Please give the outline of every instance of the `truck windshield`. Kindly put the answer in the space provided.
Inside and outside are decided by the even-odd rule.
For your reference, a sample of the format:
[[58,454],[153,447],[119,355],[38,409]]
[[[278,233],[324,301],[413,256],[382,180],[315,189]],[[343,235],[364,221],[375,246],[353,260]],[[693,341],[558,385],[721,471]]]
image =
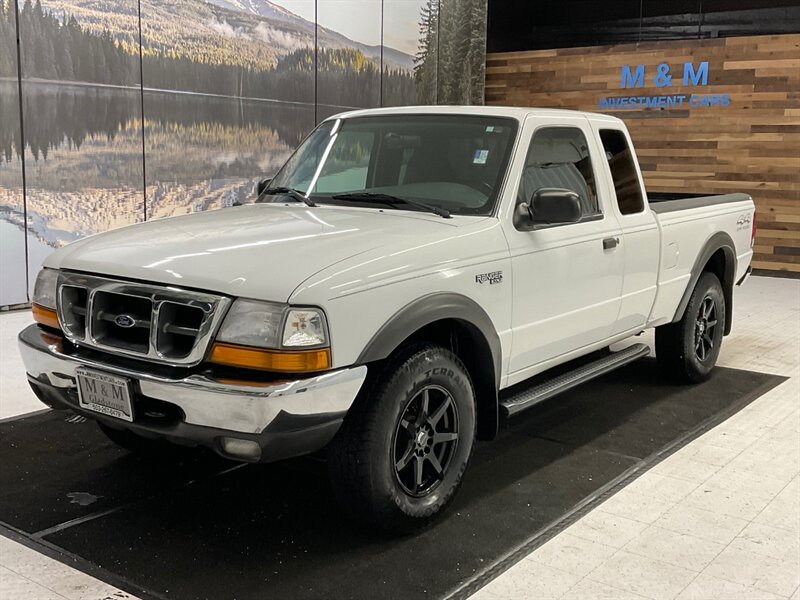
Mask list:
[[287,188],[301,192],[317,203],[328,204],[376,206],[382,209],[423,210],[412,202],[378,203],[375,197],[392,197],[425,203],[453,214],[472,215],[489,215],[493,210],[517,132],[517,121],[509,118],[465,115],[416,115],[404,114],[339,119],[322,123],[301,145],[271,182],[270,188]]

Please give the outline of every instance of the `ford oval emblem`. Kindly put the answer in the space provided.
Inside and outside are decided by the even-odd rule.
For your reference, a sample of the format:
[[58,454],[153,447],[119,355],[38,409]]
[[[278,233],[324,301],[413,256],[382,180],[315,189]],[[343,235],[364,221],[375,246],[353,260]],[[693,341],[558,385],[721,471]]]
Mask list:
[[122,328],[131,328],[135,326],[137,321],[131,315],[125,314],[120,314],[115,317],[114,321],[116,325]]

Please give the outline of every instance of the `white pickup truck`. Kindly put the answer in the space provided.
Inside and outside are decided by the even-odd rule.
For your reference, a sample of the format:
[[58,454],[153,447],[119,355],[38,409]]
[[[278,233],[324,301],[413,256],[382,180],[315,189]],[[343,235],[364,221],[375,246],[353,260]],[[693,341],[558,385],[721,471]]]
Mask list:
[[229,459],[266,462],[327,449],[333,487],[346,513],[387,530],[410,530],[427,524],[451,502],[462,480],[476,439],[493,439],[501,422],[540,401],[647,354],[647,345],[634,343],[614,353],[609,346],[655,327],[657,359],[669,375],[687,382],[704,380],[716,363],[723,336],[731,331],[733,288],[749,274],[755,228],[754,202],[745,194],[648,201],[631,141],[622,120],[598,114],[500,107],[410,107],[349,112],[326,119],[306,139],[273,179],[261,182],[255,204],[134,225],[81,240],[51,254],[38,278],[32,305],[36,323],[20,333],[20,347],[32,387],[42,401],[95,419],[110,439],[130,450],[165,453],[172,443],[207,446]]

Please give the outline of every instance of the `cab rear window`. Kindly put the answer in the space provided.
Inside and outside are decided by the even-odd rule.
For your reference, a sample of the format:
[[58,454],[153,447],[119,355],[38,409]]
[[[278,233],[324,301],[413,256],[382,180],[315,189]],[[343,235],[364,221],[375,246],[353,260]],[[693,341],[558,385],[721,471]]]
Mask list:
[[609,165],[616,195],[616,199],[620,212],[624,215],[636,214],[644,211],[644,201],[636,167],[628,141],[622,131],[613,129],[604,129],[600,131],[600,136]]

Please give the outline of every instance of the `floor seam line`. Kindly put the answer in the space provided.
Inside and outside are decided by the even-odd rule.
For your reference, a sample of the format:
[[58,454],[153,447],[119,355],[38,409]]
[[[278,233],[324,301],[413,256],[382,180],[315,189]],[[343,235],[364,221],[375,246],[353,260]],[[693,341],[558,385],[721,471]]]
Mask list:
[[135,584],[130,580],[115,573],[63,548],[43,539],[33,539],[13,527],[9,527],[4,523],[0,523],[0,535],[18,543],[53,560],[103,582],[124,592],[145,599],[152,598],[158,600],[168,600],[165,596]]
[[40,409],[24,413],[17,415],[13,415],[6,417],[0,419],[0,424],[4,424],[11,423],[18,420],[35,416],[49,412],[54,409],[48,408]]
[[65,600],[70,600],[70,598],[57,591],[53,589],[49,586],[43,583],[36,581],[25,575],[6,565],[0,565],[1,566],[18,576],[28,581],[53,593],[60,598],[62,598]]
[[531,435],[531,439],[537,439],[558,444],[574,450],[580,448],[592,449],[598,452],[601,452],[608,455],[623,458],[629,460],[633,463],[636,463],[645,460],[646,457],[638,457],[602,448],[597,448],[591,445],[575,445],[565,441],[553,438],[536,435]]
[[179,486],[158,492],[148,496],[101,511],[82,516],[26,535],[32,539],[41,540],[46,537],[109,515],[149,501],[161,496],[192,486],[199,482],[205,482],[248,465],[246,463],[242,463],[216,473],[210,477],[190,480]]
[[700,576],[703,572],[703,571],[699,572],[696,572],[695,576],[673,597],[677,598],[696,581]]
[[[631,593],[644,599],[649,600],[657,600],[650,596],[649,596],[623,588],[619,586],[607,583],[598,579],[591,578],[591,574],[595,572],[601,565],[606,563],[601,563],[603,564],[599,565],[588,574],[586,575],[584,579],[588,579],[590,581],[604,585],[616,590],[627,593]],[[619,549],[620,552],[623,549]],[[612,557],[616,555],[616,552]]]
[[[679,568],[697,575],[701,574],[705,569],[698,571],[688,567],[645,555],[632,549],[627,548],[627,546],[620,549],[624,551],[642,558],[650,560],[663,565]],[[722,550],[719,551],[709,563],[713,561],[717,556],[727,548],[725,545]],[[701,541],[712,541],[710,540],[705,540],[692,536],[688,536]],[[634,541],[637,538],[634,538],[630,543]],[[670,532],[674,534],[678,532]],[[687,533],[682,535],[688,535]]]
[[[791,485],[794,480],[796,476],[791,477],[784,487],[780,489],[768,503],[751,519],[749,524],[753,524],[757,518],[761,515],[774,500]],[[778,529],[784,530],[783,528],[777,527],[769,525]],[[756,523],[760,525],[763,525],[763,523]],[[743,527],[742,531],[745,529]]]
[[[605,500],[604,496],[637,471],[640,465],[632,465],[613,479],[574,506],[561,517],[542,528],[530,539],[507,553],[480,575],[490,574],[493,567],[502,568],[502,572],[490,579],[492,581],[516,564],[526,558],[542,545],[563,531],[570,525],[577,521],[571,521],[572,516],[579,515],[583,516],[582,511],[589,507],[599,506],[596,502],[603,498],[600,504]],[[488,583],[478,587],[466,595],[470,588],[479,581],[480,576],[475,576],[445,596],[445,600],[467,597]],[[514,557],[514,555],[525,551],[528,545],[535,546],[526,554],[507,566],[503,564]],[[559,530],[559,526],[569,523],[564,529]],[[554,531],[554,535],[547,539],[546,535]],[[539,540],[545,538],[542,544],[536,545]]]

